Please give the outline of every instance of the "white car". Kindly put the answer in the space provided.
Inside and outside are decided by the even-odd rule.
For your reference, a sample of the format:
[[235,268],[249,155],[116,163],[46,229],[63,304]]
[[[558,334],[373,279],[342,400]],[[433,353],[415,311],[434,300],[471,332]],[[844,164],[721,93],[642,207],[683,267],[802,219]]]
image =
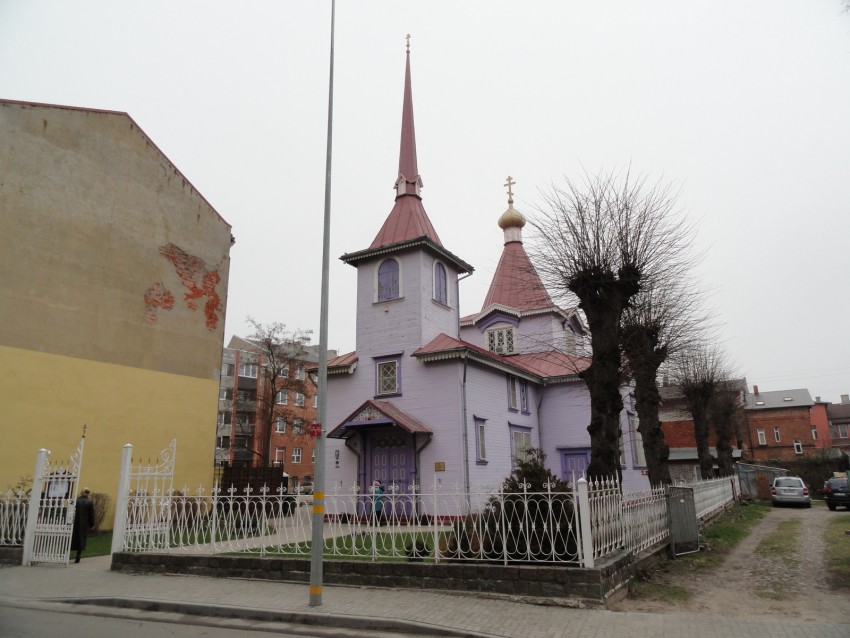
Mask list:
[[771,493],[772,503],[774,507],[786,504],[796,504],[807,508],[811,507],[811,502],[809,490],[801,478],[785,476],[775,478],[771,487]]

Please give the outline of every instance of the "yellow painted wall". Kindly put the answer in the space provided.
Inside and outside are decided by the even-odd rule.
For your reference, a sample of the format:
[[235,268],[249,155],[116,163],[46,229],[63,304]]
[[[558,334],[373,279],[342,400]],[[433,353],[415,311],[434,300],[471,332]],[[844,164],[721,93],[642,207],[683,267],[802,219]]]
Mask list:
[[[161,451],[177,438],[175,489],[212,486],[219,381],[232,235],[230,226],[126,113],[0,100],[0,227],[4,241],[0,264],[0,490],[32,476],[38,448],[50,449],[54,459],[66,459],[73,453],[87,424],[80,485],[108,495],[115,503],[123,445],[133,443],[135,459],[157,463]],[[112,528],[111,514],[103,527]]]
[[[217,414],[218,385],[215,381],[0,346],[0,431],[3,443],[0,447],[0,487],[4,491],[24,476],[32,477],[38,448],[51,449],[51,458],[67,459],[79,443],[83,424],[87,426],[80,485],[109,495],[114,505],[116,497],[122,448],[127,443],[134,444],[134,459],[154,462],[173,437],[177,439],[174,488],[179,490],[185,485],[192,489],[202,486],[209,492],[212,485],[214,446],[213,432]],[[111,511],[103,527],[112,528]]]

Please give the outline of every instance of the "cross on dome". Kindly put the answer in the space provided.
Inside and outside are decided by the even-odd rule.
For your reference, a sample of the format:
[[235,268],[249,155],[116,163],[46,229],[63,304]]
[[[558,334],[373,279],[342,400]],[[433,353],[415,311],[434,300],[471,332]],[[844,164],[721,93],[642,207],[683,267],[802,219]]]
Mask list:
[[508,200],[509,204],[513,204],[513,199],[512,186],[516,183],[511,176],[508,176],[505,184],[504,185],[508,190]]

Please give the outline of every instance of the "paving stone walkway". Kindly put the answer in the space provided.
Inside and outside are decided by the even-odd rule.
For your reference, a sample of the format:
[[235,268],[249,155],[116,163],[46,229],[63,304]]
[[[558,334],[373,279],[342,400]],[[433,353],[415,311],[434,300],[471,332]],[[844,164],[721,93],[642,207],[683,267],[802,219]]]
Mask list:
[[850,624],[810,622],[765,618],[728,618],[690,613],[617,612],[535,605],[525,602],[416,590],[391,590],[355,587],[325,586],[322,606],[310,608],[307,585],[302,584],[189,576],[135,575],[110,571],[109,557],[100,557],[63,567],[0,567],[0,618],[3,606],[56,605],[69,600],[77,601],[77,610],[89,613],[99,608],[86,603],[107,603],[159,611],[286,621],[321,626],[368,630],[376,628],[402,633],[453,636],[523,638],[726,638],[731,635],[741,638],[850,638]]

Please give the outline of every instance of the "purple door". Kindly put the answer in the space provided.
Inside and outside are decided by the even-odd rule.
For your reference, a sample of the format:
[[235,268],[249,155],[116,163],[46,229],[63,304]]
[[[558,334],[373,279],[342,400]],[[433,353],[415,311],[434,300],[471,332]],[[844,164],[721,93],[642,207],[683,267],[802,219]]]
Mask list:
[[396,446],[392,447],[375,447],[372,451],[372,477],[382,482],[385,492],[384,504],[387,516],[405,516],[412,513],[411,484],[414,480],[413,451],[409,446]]
[[585,477],[590,458],[590,450],[585,448],[575,448],[569,449],[561,450],[561,476],[562,480],[568,481],[575,487],[574,482],[580,478]]

